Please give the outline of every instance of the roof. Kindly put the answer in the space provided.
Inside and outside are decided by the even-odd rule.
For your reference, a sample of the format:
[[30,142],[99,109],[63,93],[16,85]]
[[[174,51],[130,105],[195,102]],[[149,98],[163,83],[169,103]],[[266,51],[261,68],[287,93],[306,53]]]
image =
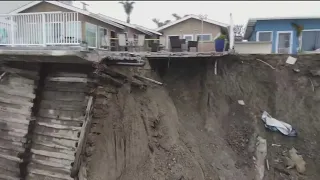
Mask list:
[[[200,17],[196,15],[191,15],[193,14],[186,16],[180,19],[167,24],[168,25],[165,25],[156,29],[156,31],[160,31],[174,25],[187,20],[192,18],[195,19],[199,20],[201,21]],[[228,27],[229,25],[227,24],[212,20],[208,19],[204,19],[203,21],[211,24],[217,25],[223,27]]]
[[27,4],[9,13],[11,14],[15,14],[20,13],[20,12],[32,7],[39,4],[43,2],[49,3],[63,8],[76,12],[80,13],[84,15],[88,16],[106,23],[119,28],[122,29],[126,28],[125,27],[119,24],[109,20],[102,18],[98,15],[82,9],[76,7],[71,5],[66,4],[61,2],[55,1],[34,1],[32,2]]
[[248,39],[253,31],[257,21],[272,20],[282,20],[305,19],[320,19],[320,16],[298,16],[294,17],[274,17],[258,18],[250,18],[248,21],[247,26],[246,24],[246,29],[244,37],[244,39]]
[[121,25],[126,26],[132,28],[149,35],[155,34],[159,35],[163,35],[162,34],[156,31],[152,30],[149,29],[142,26],[137,25],[128,23],[111,17],[101,14],[97,14],[101,17],[110,21],[112,21]]

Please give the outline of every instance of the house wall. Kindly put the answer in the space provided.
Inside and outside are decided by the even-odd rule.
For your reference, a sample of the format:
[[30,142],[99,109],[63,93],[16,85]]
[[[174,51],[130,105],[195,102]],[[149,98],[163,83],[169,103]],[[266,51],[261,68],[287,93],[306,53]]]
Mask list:
[[199,42],[199,51],[207,52],[210,51],[214,51],[215,49],[214,42],[213,40],[219,35],[220,31],[220,27],[216,25],[205,22],[203,22],[203,33],[202,33],[202,29],[201,26],[202,22],[198,20],[194,19],[189,19],[187,20],[179,23],[160,31],[166,38],[166,47],[169,48],[169,44],[168,35],[178,35],[182,36],[185,34],[192,34],[193,36],[193,40],[196,40],[196,34],[206,34],[212,34],[212,40],[208,42],[203,42],[203,47],[201,44],[202,42]]
[[293,33],[292,42],[292,46],[291,53],[296,54],[299,47],[299,43],[297,35],[295,30],[292,26],[291,23],[295,23],[304,26],[304,29],[307,30],[316,29],[320,29],[320,19],[302,19],[300,20],[269,20],[257,21],[253,32],[251,36],[250,38],[249,36],[249,41],[256,41],[256,36],[258,31],[271,31],[273,32],[272,43],[272,53],[276,53],[277,33],[279,31],[292,31]]
[[[94,18],[81,14],[79,14],[79,21],[81,21],[82,27],[82,39],[85,40],[85,22],[86,22],[108,29],[108,36],[110,36],[110,32],[111,30],[116,32],[117,33],[121,32],[123,30],[116,27],[108,24],[104,22],[98,20]],[[57,11],[68,12],[72,12],[72,11],[55,5],[44,2],[27,9],[20,13],[42,12],[50,12]]]

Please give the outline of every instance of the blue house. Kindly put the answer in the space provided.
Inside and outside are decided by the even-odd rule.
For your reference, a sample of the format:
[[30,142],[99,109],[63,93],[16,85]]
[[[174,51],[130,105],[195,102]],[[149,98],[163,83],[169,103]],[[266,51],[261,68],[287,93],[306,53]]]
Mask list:
[[[300,47],[302,52],[309,51],[313,51],[320,48],[320,17],[289,17],[285,18],[267,18],[249,19],[248,21],[244,38],[249,41],[272,41],[272,53],[295,54],[299,51]],[[300,38],[297,35],[297,30],[293,25],[297,25],[304,28],[301,33]],[[298,45],[300,41],[300,46]]]

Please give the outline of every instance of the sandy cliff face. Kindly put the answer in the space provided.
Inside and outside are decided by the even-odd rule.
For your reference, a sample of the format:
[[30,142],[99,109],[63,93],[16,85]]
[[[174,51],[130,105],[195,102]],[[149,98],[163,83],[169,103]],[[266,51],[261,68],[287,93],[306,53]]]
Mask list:
[[[86,151],[86,157],[88,180],[220,180],[243,180],[254,179],[256,173],[253,159],[255,148],[255,142],[257,135],[267,139],[268,147],[267,157],[270,165],[270,170],[265,172],[265,179],[290,179],[294,178],[314,180],[318,179],[320,175],[319,156],[320,147],[318,138],[320,126],[319,116],[320,81],[314,70],[320,70],[320,61],[301,57],[295,66],[286,66],[284,57],[272,58],[265,56],[264,60],[276,67],[276,71],[258,61],[245,59],[226,57],[220,60],[218,66],[218,75],[214,75],[214,67],[212,62],[200,61],[171,61],[170,66],[161,77],[144,69],[139,72],[162,82],[164,86],[150,84],[146,91],[132,88],[128,85],[118,88],[108,85],[101,86],[98,91],[98,95],[95,102],[93,123]],[[278,133],[265,130],[260,119],[263,110],[270,113],[273,117],[291,124],[296,128],[299,133],[298,137],[285,137]],[[306,161],[307,167],[305,175],[299,175],[295,170],[286,170],[282,162],[283,156],[292,147],[296,148]],[[238,104],[238,100],[244,100],[245,106]],[[299,73],[292,71],[294,67],[300,69]],[[271,146],[276,143],[282,146]]]

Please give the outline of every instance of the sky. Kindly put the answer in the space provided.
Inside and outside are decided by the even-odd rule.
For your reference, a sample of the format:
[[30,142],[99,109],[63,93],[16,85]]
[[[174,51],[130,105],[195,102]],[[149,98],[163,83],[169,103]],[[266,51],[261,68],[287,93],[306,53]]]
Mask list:
[[[246,25],[248,18],[267,17],[314,16],[320,16],[320,1],[136,1],[131,16],[131,23],[141,25],[145,27],[154,29],[158,27],[156,25],[152,20],[153,18],[157,18],[161,21],[170,20],[174,20],[171,14],[176,13],[182,16],[186,14],[205,15],[210,19],[225,23],[229,23],[230,12],[232,13],[234,22],[236,24],[241,24]],[[117,1],[83,1],[90,5],[86,8],[94,13],[100,13],[126,22],[126,15],[122,5]],[[74,5],[78,7],[82,7],[81,3],[75,0]]]

